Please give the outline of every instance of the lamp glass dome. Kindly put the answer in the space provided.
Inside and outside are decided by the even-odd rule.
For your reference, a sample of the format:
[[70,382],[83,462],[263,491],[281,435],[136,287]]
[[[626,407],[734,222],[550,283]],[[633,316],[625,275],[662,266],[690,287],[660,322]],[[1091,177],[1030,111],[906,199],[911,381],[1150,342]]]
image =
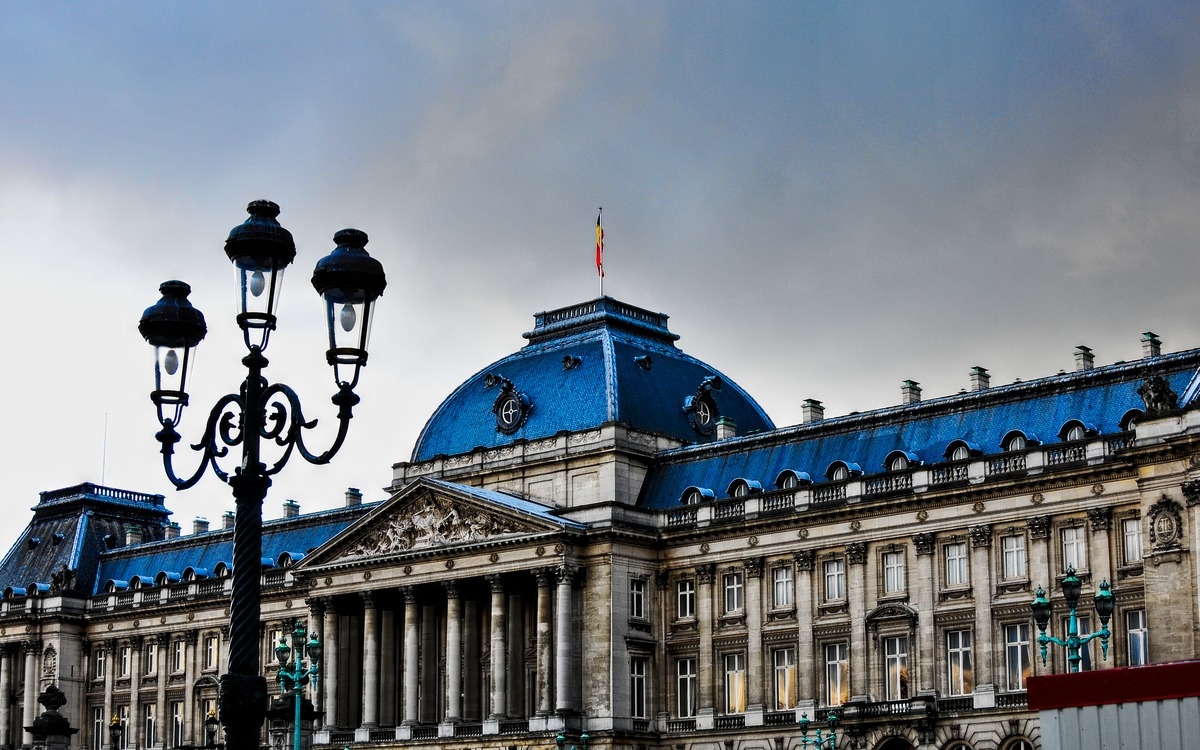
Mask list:
[[237,319],[243,331],[247,346],[266,350],[270,331],[276,327],[276,316],[285,268],[294,260],[296,250],[292,235],[278,223],[279,206],[271,201],[260,200],[249,203],[247,210],[250,215],[246,221],[232,229],[225,243],[225,252],[234,265],[237,279],[239,313]]
[[356,385],[360,369],[366,362],[375,301],[387,285],[382,265],[365,251],[364,247],[368,240],[366,233],[353,229],[343,229],[333,236],[337,245],[331,253],[319,261],[312,276],[313,286],[323,298],[329,345],[327,360],[334,368],[335,381],[340,385],[347,385],[352,388]]

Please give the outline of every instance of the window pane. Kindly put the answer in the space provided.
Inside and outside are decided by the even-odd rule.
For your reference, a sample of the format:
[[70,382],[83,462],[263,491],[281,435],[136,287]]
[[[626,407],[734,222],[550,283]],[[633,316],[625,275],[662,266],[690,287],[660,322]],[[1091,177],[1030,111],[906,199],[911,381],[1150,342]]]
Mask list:
[[1009,691],[1025,690],[1025,681],[1030,672],[1029,643],[1029,627],[1027,623],[1005,626],[1006,686]]
[[908,640],[906,636],[884,638],[885,658],[886,700],[901,700],[909,697],[909,689],[907,663],[907,644]]
[[1139,563],[1143,560],[1141,518],[1125,519],[1122,523],[1124,559],[1125,564],[1134,564]]
[[962,586],[967,585],[968,579],[966,543],[954,543],[944,546],[945,562],[945,586]]
[[905,589],[905,560],[903,552],[891,552],[883,554],[884,581],[884,594],[902,593]]
[[737,713],[744,713],[746,709],[746,688],[745,657],[743,653],[725,655],[726,691],[726,713],[732,714]]
[[826,702],[830,706],[838,706],[844,704],[849,699],[848,647],[845,642],[840,643],[826,644],[825,649]]
[[631,694],[631,717],[636,718],[646,718],[647,714],[646,696],[647,666],[647,660],[643,658],[633,658],[631,662],[630,690]]
[[777,608],[787,608],[792,606],[793,596],[793,590],[792,569],[789,567],[779,567],[774,569],[773,573],[774,591],[774,606]]
[[845,583],[844,561],[839,559],[824,562],[825,582],[825,596],[826,600],[840,600],[845,598]]
[[796,669],[795,650],[791,648],[775,649],[773,658],[775,674],[775,710],[786,710],[795,708],[797,704],[797,699],[795,691],[796,679]]
[[1025,536],[1007,536],[1002,538],[1003,572],[1005,578],[1025,578],[1026,571]]
[[1086,569],[1086,551],[1083,527],[1071,527],[1062,529],[1063,566],[1064,570],[1068,567],[1078,570]]
[[1148,637],[1145,610],[1133,610],[1125,613],[1129,657],[1128,663],[1132,666],[1149,664],[1148,645]]
[[947,650],[949,695],[966,695],[973,692],[973,674],[971,648],[971,632],[967,630],[947,631]]
[[641,579],[632,579],[630,582],[630,617],[637,618],[645,618],[645,588],[646,582]]
[[677,662],[677,715],[682,718],[687,718],[695,715],[696,682],[696,659],[682,659]]

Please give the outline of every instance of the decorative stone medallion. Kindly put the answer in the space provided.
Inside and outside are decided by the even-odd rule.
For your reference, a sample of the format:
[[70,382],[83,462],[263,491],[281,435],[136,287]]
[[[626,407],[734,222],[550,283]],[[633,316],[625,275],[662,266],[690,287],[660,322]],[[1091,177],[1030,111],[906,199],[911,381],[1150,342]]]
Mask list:
[[1154,551],[1163,551],[1176,550],[1181,547],[1182,527],[1182,506],[1164,495],[1160,500],[1151,507],[1148,514],[1150,537]]

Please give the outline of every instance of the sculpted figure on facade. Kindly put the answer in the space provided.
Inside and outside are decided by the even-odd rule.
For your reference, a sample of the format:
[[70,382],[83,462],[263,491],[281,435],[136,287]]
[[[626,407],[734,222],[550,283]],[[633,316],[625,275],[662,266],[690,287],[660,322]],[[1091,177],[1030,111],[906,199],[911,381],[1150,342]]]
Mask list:
[[342,557],[358,557],[398,553],[421,547],[441,546],[478,541],[499,535],[514,533],[525,530],[506,520],[473,507],[458,505],[449,497],[427,493],[404,513],[398,513],[393,517],[381,520],[377,527],[353,543]]

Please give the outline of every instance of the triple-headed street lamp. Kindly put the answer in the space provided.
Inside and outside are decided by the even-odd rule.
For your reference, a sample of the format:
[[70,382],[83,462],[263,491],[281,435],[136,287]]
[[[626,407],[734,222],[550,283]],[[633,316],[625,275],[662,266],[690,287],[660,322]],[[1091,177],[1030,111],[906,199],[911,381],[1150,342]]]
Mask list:
[[1108,624],[1114,609],[1115,599],[1106,580],[1101,582],[1094,597],[1094,605],[1101,624],[1101,631],[1080,635],[1078,619],[1076,612],[1082,589],[1082,583],[1072,566],[1068,566],[1061,585],[1065,601],[1069,609],[1066,640],[1047,635],[1052,606],[1043,588],[1039,586],[1031,606],[1034,618],[1039,630],[1038,642],[1044,667],[1047,662],[1048,644],[1053,643],[1066,648],[1069,672],[1079,672],[1082,660],[1081,647],[1098,637],[1101,641],[1103,658],[1107,658],[1108,646],[1110,635]]
[[838,715],[831,710],[826,720],[829,728],[828,735],[823,735],[822,729],[818,727],[815,734],[815,739],[807,736],[810,722],[806,713],[802,713],[798,722],[800,727],[801,735],[799,742],[802,748],[811,746],[817,750],[825,750],[823,746],[828,745],[828,750],[836,750],[836,725],[838,721]]
[[[327,464],[343,444],[354,405],[360,401],[354,390],[365,362],[374,304],[387,285],[382,265],[365,251],[366,233],[348,228],[334,234],[335,249],[317,263],[311,282],[324,301],[329,343],[327,354],[338,390],[331,400],[338,408],[338,431],[330,449],[315,455],[305,447],[303,433],[317,424],[304,418],[298,396],[284,383],[269,384],[262,374],[269,362],[264,356],[270,333],[276,328],[276,308],[285,269],[297,255],[292,235],[276,221],[280,206],[264,200],[248,204],[249,219],[231,230],[224,247],[237,272],[240,307],[237,319],[248,353],[241,361],[248,371],[238,391],[221,397],[210,411],[202,439],[191,447],[201,453],[199,465],[191,477],[178,478],[171,463],[175,447],[182,438],[176,430],[188,401],[187,382],[193,350],[207,333],[204,317],[187,299],[191,287],[181,281],[166,281],[159,287],[163,297],[143,313],[138,329],[155,351],[155,389],[151,394],[162,429],[157,433],[167,477],[178,490],[194,486],[208,467],[232,488],[236,504],[230,620],[229,672],[221,676],[218,699],[219,716],[230,750],[256,750],[267,708],[267,687],[259,669],[258,641],[261,593],[262,504],[273,475],[280,471],[295,450],[310,464]],[[270,466],[262,461],[260,441],[273,441],[282,451]],[[217,463],[240,445],[241,463],[230,475]]]
[[[284,693],[291,692],[294,706],[293,727],[293,750],[301,750],[301,708],[304,687],[318,678],[320,660],[323,653],[323,647],[313,632],[310,640],[305,641],[306,631],[303,622],[297,621],[292,636],[291,645],[282,635],[275,649],[279,667],[277,678]],[[303,665],[306,655],[308,659],[308,666]]]

